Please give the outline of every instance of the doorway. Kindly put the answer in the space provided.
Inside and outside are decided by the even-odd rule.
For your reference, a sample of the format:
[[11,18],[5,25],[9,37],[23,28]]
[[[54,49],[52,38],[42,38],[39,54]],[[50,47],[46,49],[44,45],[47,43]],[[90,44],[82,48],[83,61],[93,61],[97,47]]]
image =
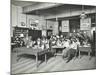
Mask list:
[[76,19],[69,19],[69,25],[70,31],[71,33],[76,32],[78,32],[80,29],[80,19],[78,18],[74,18]]
[[41,30],[29,30],[28,36],[32,36],[32,40],[37,40],[37,38],[41,38],[42,34]]

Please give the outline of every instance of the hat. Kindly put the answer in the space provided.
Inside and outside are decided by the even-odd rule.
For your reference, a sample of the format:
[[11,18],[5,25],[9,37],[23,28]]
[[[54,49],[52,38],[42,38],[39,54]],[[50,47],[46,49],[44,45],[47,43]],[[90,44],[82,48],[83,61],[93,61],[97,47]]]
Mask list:
[[74,39],[71,40],[75,42],[77,41],[74,37]]

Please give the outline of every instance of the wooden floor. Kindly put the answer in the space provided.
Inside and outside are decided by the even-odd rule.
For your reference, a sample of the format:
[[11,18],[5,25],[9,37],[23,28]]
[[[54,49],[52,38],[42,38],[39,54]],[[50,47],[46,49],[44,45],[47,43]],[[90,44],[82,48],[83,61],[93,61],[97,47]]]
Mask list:
[[17,63],[16,58],[16,53],[12,53],[11,58],[12,59],[11,62],[11,72],[12,74],[25,73],[29,73],[44,72],[48,72],[61,71],[65,71],[78,70],[91,69],[95,69],[96,67],[96,59],[97,58],[93,57],[89,60],[89,57],[87,55],[83,55],[79,60],[79,58],[73,59],[69,62],[67,64],[64,59],[63,60],[61,56],[52,57],[54,56],[49,57],[47,63],[46,63],[40,59],[39,62],[39,66],[37,70],[36,65],[35,57],[33,56],[27,55],[23,55],[19,61]]

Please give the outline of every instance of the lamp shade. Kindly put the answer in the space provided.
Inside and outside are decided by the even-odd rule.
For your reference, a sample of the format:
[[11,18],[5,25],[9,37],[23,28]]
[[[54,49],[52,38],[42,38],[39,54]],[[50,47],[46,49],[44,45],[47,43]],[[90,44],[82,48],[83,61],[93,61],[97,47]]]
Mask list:
[[86,18],[86,16],[85,12],[81,12],[83,13],[80,15],[81,20],[82,19]]
[[20,34],[20,37],[24,37],[24,34]]

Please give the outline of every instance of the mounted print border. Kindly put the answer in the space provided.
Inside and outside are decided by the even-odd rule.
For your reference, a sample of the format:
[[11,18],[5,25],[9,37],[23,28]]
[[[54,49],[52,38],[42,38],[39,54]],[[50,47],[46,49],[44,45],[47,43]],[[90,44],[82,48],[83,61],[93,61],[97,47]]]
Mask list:
[[11,74],[28,74],[54,72],[72,71],[87,70],[96,69],[96,6],[92,5],[86,5],[72,4],[68,4],[58,3],[29,1],[15,0],[11,0],[11,48]]

